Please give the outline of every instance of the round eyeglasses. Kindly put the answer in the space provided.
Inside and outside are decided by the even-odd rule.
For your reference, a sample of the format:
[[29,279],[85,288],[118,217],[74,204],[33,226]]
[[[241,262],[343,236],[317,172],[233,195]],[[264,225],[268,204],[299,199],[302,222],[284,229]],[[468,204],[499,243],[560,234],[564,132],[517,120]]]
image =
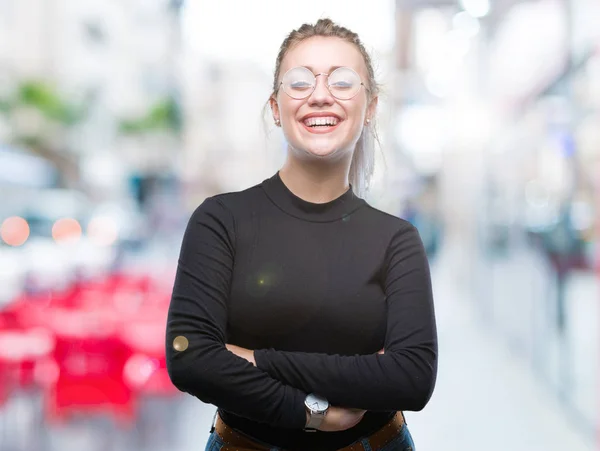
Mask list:
[[288,96],[294,99],[299,100],[309,97],[314,91],[316,87],[316,77],[322,75],[327,76],[327,87],[333,97],[340,100],[349,100],[356,96],[362,87],[368,90],[357,73],[353,69],[346,67],[339,67],[329,74],[323,73],[315,74],[306,67],[296,67],[287,71],[283,76],[280,85]]

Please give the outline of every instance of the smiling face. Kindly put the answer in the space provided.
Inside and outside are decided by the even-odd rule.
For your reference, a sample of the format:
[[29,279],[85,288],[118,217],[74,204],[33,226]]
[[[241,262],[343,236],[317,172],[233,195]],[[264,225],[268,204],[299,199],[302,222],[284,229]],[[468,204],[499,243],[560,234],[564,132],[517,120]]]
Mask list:
[[[366,119],[372,117],[378,98],[371,99],[365,87],[361,87],[358,93],[350,100],[340,100],[333,96],[327,86],[327,75],[318,75],[316,79],[316,86],[311,95],[303,99],[295,99],[286,94],[281,86],[274,97],[269,100],[275,120],[279,120],[291,151],[297,156],[307,158],[350,158],[363,129]],[[359,50],[351,43],[336,37],[324,37],[316,36],[302,41],[287,52],[281,64],[279,82],[289,69],[306,66],[313,74],[330,74],[338,67],[348,67],[355,71],[368,89],[369,85],[365,62]]]

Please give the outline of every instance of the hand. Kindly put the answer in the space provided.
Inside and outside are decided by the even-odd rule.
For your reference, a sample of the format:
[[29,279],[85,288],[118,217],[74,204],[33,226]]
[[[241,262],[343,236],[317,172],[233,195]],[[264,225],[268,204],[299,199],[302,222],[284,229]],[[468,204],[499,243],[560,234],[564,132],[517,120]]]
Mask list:
[[346,430],[352,428],[360,422],[366,412],[366,410],[351,408],[346,408],[330,406],[324,419],[318,429],[325,432],[333,432]]
[[228,344],[226,344],[226,348],[231,352],[240,357],[245,359],[249,362],[255,366],[256,366],[256,363],[254,357],[254,351],[234,345]]

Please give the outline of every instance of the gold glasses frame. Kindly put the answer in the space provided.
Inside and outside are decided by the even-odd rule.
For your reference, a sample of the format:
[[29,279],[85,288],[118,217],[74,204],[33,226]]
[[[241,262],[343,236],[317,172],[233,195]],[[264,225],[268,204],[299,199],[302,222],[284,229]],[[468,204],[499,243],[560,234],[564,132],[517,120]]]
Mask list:
[[[312,74],[314,78],[314,82],[311,90],[307,91],[307,94],[301,97],[293,96],[283,88],[283,92],[291,98],[297,100],[302,100],[311,96],[315,90],[317,85],[317,77],[322,75],[327,76],[327,81],[326,86],[330,94],[335,98],[339,100],[350,100],[357,96],[362,87],[368,92],[370,92],[360,76],[356,71],[349,67],[343,66],[337,68],[329,74],[330,73],[323,73],[315,74],[308,68],[304,66],[297,66],[289,69],[282,77],[282,81],[280,81],[278,88],[282,88],[283,81],[288,73],[299,68],[305,69]],[[360,81],[360,85],[355,94],[347,98],[341,98],[337,96],[332,92],[329,81],[330,77],[338,70],[348,70],[354,73]]]

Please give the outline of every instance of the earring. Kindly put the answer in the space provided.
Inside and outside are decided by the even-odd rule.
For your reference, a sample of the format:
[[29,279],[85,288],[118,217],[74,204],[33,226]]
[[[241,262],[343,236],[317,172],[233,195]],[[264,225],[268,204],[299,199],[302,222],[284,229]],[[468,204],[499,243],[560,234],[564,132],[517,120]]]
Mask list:
[[277,119],[275,121],[276,126],[280,126],[280,121],[281,120]]
[[370,121],[371,120],[367,118],[366,120],[366,124],[364,125],[369,125]]

